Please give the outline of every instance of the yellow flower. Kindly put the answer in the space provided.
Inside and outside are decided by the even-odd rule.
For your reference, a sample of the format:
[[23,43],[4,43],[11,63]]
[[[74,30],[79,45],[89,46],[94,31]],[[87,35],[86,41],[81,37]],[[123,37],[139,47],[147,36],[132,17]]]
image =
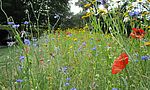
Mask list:
[[90,16],[94,14],[92,12],[88,12],[87,11],[86,16]]
[[85,16],[80,17],[83,19],[87,17]]
[[90,11],[93,11],[95,9],[91,7],[90,6]]
[[105,8],[100,8],[99,7],[98,12],[104,14],[108,13],[107,9]]
[[146,46],[150,46],[150,42],[145,42],[144,45]]
[[84,7],[87,8],[91,6],[91,3],[87,4],[85,4]]
[[149,2],[150,2],[150,0],[146,0]]
[[83,28],[85,30],[89,28],[90,27],[86,24]]
[[133,9],[133,5],[130,6],[126,9],[131,10]]
[[142,11],[142,16],[144,16],[150,13],[146,12],[145,10],[143,13]]
[[150,29],[150,26],[147,26],[148,29]]
[[92,3],[93,4],[97,1],[95,0],[93,0]]
[[72,39],[75,41],[77,41],[77,38]]
[[105,38],[110,38],[111,36],[111,34],[107,34],[106,33]]
[[72,49],[73,47],[74,46],[70,46],[69,49]]
[[127,17],[128,16],[128,12],[125,12],[124,15],[124,17]]
[[137,0],[137,2],[143,2],[143,0]]
[[83,19],[91,16],[92,15],[94,14],[91,12],[87,12],[86,15],[82,16],[81,18]]
[[85,30],[82,30],[83,33],[85,33]]

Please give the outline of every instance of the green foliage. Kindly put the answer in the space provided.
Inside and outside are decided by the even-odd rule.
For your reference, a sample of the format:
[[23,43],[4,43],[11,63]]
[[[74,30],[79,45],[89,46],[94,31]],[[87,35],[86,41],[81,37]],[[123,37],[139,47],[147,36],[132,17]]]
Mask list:
[[65,19],[63,21],[60,25],[60,28],[66,29],[67,28],[76,28],[74,27],[79,28],[84,27],[84,24],[82,20],[81,19],[81,18],[83,14],[81,13],[79,13],[75,15],[71,15]]
[[[68,3],[69,5],[68,1],[70,0],[50,0],[52,1],[46,0],[12,0],[14,1],[10,0],[4,0],[3,2],[3,6],[2,6],[4,10],[8,16],[12,16],[13,20],[14,18],[15,23],[20,23],[25,21],[25,20],[27,21],[31,21],[32,23],[41,24],[43,23],[47,24],[47,19],[50,18],[51,25],[52,24],[54,24],[56,20],[54,18],[55,14],[61,15],[61,18],[65,18],[67,13],[69,13],[69,10]],[[3,17],[0,19],[1,23],[2,24],[7,23],[7,20],[2,11],[0,11],[0,15]]]

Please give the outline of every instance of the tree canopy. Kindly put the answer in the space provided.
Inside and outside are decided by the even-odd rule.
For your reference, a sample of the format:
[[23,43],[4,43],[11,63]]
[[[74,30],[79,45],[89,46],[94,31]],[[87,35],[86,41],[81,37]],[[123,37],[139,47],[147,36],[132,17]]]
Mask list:
[[[49,17],[52,24],[53,23],[57,20],[54,20],[54,17],[56,14],[61,16],[61,18],[65,18],[67,14],[68,12],[69,14],[69,0],[1,0],[3,1],[2,3],[2,7],[4,11],[5,11],[9,18],[11,15],[13,19],[14,19],[15,23],[20,23],[26,21],[31,20],[31,22],[33,22],[37,23],[37,19],[41,25],[42,22],[43,23],[47,22],[47,18]],[[1,15],[0,22],[2,24],[6,24],[7,22],[7,20],[3,12],[2,11],[1,9],[0,12],[0,17]]]

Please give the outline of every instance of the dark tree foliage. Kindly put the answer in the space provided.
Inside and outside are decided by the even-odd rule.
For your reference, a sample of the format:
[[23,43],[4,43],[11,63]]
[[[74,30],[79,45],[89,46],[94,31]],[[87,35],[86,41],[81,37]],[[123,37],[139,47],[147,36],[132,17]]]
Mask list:
[[[25,8],[25,4],[20,0],[1,0],[3,1],[2,5],[5,12],[7,13],[8,17],[11,16],[12,16],[16,23],[19,23],[23,21],[23,19],[25,16],[24,12]],[[0,19],[0,23],[2,24],[6,24],[7,23],[7,19],[2,11],[0,9],[0,17],[1,15]]]
[[[3,8],[6,13],[7,13],[8,17],[11,16],[12,16],[15,22],[16,23],[20,23],[26,21],[24,20],[28,21],[30,17],[31,22],[33,23],[37,23],[37,18],[39,22],[38,22],[39,24],[46,23],[49,15],[49,18],[52,24],[55,23],[56,19],[54,19],[55,14],[57,14],[61,16],[61,18],[65,18],[67,14],[68,12],[69,14],[69,0],[2,0],[3,2]],[[0,20],[0,24],[6,24],[7,22],[6,23],[6,18],[3,12],[0,9],[0,16],[1,16]]]
[[83,14],[81,13],[79,13],[75,15],[70,15],[70,17],[66,17],[68,18],[62,21],[64,22],[60,25],[62,29],[63,28],[65,29],[68,28],[80,28],[84,26],[84,24],[82,20],[81,19],[81,18]]

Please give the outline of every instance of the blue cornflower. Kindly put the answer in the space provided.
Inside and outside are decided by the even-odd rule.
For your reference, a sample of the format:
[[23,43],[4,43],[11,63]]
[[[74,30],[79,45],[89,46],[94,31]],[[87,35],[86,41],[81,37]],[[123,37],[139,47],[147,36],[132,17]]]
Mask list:
[[29,39],[25,39],[24,42],[25,45],[30,45],[30,40]]
[[129,12],[129,15],[132,16],[137,16],[141,13],[138,11],[132,11],[134,12]]
[[67,81],[71,80],[69,79],[71,78],[66,78]]
[[83,42],[82,45],[85,46],[86,46],[86,42]]
[[140,14],[140,12],[138,11],[134,11],[134,15],[136,16]]
[[145,55],[147,56],[142,56],[141,58],[142,60],[146,60],[150,59],[150,56],[149,56]]
[[62,70],[65,74],[66,73],[68,68],[66,66],[62,68]]
[[112,88],[112,90],[119,90],[116,88]]
[[100,1],[102,5],[106,4],[106,0],[98,0],[96,1]]
[[69,83],[67,82],[66,81],[65,86],[69,86]]
[[7,22],[8,25],[14,25],[16,23],[12,22]]
[[26,21],[22,24],[28,25],[29,23],[30,22]]
[[96,49],[96,47],[94,47],[91,49],[95,51]]
[[25,58],[24,56],[20,56],[20,58],[19,58],[21,62],[23,62]]
[[69,90],[78,90],[76,88],[72,88]]
[[17,28],[21,25],[18,24],[15,24],[11,26],[16,29]]
[[20,83],[24,81],[22,79],[18,79],[17,78],[16,82]]
[[134,12],[129,12],[130,17],[131,16],[134,16]]

